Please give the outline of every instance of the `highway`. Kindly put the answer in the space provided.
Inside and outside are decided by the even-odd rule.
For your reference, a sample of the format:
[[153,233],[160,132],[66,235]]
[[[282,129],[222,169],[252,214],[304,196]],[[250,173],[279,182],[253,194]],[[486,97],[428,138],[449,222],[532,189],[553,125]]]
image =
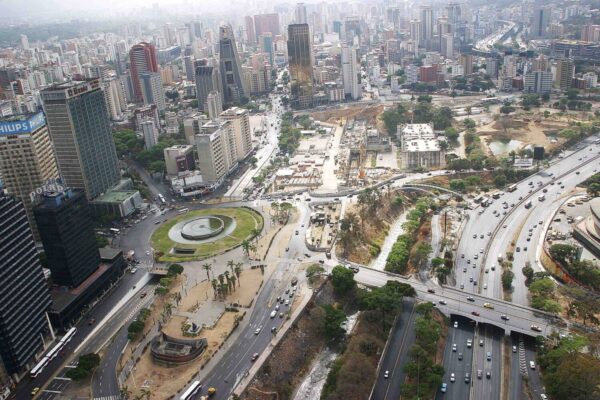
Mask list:
[[[473,358],[474,350],[473,345],[469,348],[466,341],[474,339],[474,323],[467,318],[461,317],[452,317],[446,340],[443,364],[445,371],[443,382],[447,384],[447,393],[437,391],[436,399],[468,399],[473,377]],[[466,373],[469,373],[469,381],[465,382]],[[452,373],[454,376],[454,383],[452,380]]]

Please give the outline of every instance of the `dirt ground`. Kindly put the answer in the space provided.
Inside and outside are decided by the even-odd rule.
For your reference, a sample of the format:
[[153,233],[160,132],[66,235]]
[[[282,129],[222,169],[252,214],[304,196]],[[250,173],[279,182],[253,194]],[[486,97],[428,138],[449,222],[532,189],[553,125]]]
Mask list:
[[240,286],[235,288],[235,290],[225,298],[225,303],[236,303],[248,308],[254,299],[255,299],[258,291],[263,281],[263,275],[260,269],[256,267],[256,269],[243,270],[240,276]]
[[375,105],[367,106],[359,104],[354,104],[352,105],[345,105],[341,108],[322,111],[313,112],[309,114],[313,119],[320,121],[333,124],[339,123],[342,117],[344,122],[350,119],[360,118],[361,119],[367,119],[372,124],[376,124],[378,121],[378,117],[384,110],[384,105]]
[[226,312],[219,320],[213,329],[207,329],[203,331],[202,336],[207,338],[208,346],[202,356],[191,363],[185,365],[174,367],[166,367],[156,364],[152,359],[149,349],[142,355],[134,370],[133,374],[129,377],[125,385],[131,391],[133,396],[139,395],[143,385],[150,391],[150,399],[165,399],[170,398],[186,384],[197,372],[204,363],[208,361],[232,330],[238,313]]
[[213,294],[213,290],[211,284],[206,279],[197,285],[193,287],[187,291],[187,295],[182,299],[178,309],[185,312],[193,312],[197,305],[201,303],[205,300],[207,295],[212,298]]

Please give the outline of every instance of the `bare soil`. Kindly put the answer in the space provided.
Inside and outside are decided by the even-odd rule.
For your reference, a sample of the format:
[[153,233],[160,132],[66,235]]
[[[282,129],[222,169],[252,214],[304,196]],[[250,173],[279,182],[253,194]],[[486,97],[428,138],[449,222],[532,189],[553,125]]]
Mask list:
[[373,105],[367,106],[359,104],[355,104],[351,105],[344,105],[342,108],[313,112],[308,115],[316,120],[332,124],[339,124],[341,117],[344,122],[350,119],[364,119],[368,120],[370,124],[376,124],[378,120],[378,116],[384,111],[384,105]]

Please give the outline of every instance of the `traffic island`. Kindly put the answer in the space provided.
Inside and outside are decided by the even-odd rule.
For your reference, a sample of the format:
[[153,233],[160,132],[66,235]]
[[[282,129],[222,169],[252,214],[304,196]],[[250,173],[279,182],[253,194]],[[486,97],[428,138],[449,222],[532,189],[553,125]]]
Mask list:
[[213,208],[207,209],[190,211],[171,219],[159,227],[153,234],[151,239],[157,261],[162,262],[183,262],[206,259],[228,251],[241,245],[243,241],[252,239],[256,233],[262,231],[264,222],[261,214],[249,208]]

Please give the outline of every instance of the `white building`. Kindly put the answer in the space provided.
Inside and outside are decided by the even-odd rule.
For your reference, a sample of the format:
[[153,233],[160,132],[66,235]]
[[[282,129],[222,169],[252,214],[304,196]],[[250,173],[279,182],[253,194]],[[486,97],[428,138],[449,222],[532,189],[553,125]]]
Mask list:
[[153,119],[148,118],[141,121],[141,130],[143,138],[144,138],[145,148],[149,149],[157,144],[158,140],[159,133],[157,127],[156,127]]
[[231,121],[218,120],[207,122],[202,128],[202,132],[194,137],[195,142],[198,155],[198,166],[201,172],[204,182],[213,186],[213,189],[218,187],[223,182],[225,178],[237,165],[234,136]]
[[358,57],[358,50],[356,46],[349,46],[343,43],[341,50],[341,55],[342,77],[344,86],[344,90],[346,97],[350,97],[354,100],[358,100],[361,96],[360,73],[360,65]]
[[206,108],[208,112],[209,120],[213,120],[217,119],[223,110],[222,104],[221,97],[220,93],[216,91],[210,91],[207,97],[206,104],[207,104]]
[[405,70],[406,80],[405,84],[413,84],[418,82],[419,74],[419,67],[416,66],[412,64],[406,66]]
[[231,124],[231,128],[233,132],[235,147],[235,161],[241,161],[249,155],[252,151],[252,140],[248,110],[237,107],[232,107],[220,114],[220,118],[225,121],[229,121]]
[[582,77],[585,81],[585,87],[588,88],[593,88],[597,86],[597,81],[598,77],[596,73],[594,72],[590,72],[583,74]]
[[553,77],[551,72],[541,71],[533,71],[525,74],[524,79],[524,93],[535,93],[542,94],[551,92],[553,83]]
[[400,138],[401,150],[401,169],[407,169],[442,167],[445,165],[445,155],[434,132],[432,123],[427,124],[407,124],[398,126],[398,137]]
[[197,113],[188,117],[184,118],[183,122],[184,128],[184,134],[186,138],[186,142],[191,145],[195,145],[195,141],[194,136],[201,133],[201,129],[204,124],[208,121],[207,117],[201,113]]
[[177,176],[186,171],[193,171],[195,167],[194,153],[193,155],[194,146],[190,145],[176,145],[165,149],[164,148],[163,152],[167,174],[169,176]]

